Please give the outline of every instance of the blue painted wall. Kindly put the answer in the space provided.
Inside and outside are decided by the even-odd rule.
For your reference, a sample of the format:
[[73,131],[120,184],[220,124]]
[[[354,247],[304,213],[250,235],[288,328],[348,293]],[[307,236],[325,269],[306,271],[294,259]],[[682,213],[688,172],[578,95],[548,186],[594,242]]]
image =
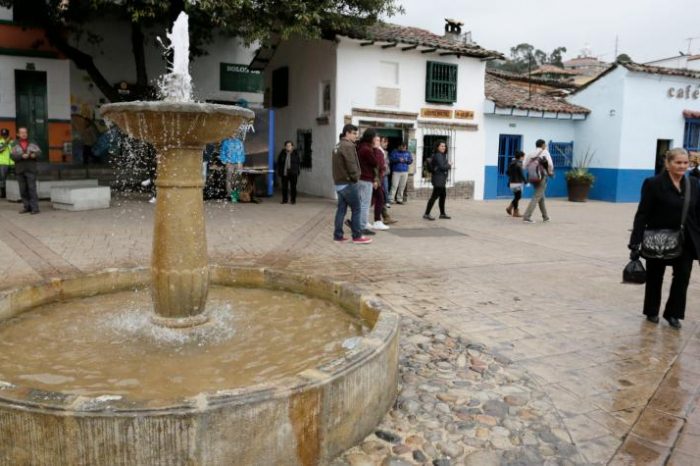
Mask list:
[[[612,202],[638,202],[642,183],[647,177],[654,176],[654,170],[590,168],[591,173],[595,176],[596,180],[589,195],[590,199]],[[549,180],[546,193],[547,197],[567,197],[567,191],[565,175],[566,169],[555,169],[555,178]],[[485,166],[485,178],[484,199],[494,199],[498,198],[497,194],[498,166]],[[533,187],[527,187],[524,192],[524,197],[532,197]]]

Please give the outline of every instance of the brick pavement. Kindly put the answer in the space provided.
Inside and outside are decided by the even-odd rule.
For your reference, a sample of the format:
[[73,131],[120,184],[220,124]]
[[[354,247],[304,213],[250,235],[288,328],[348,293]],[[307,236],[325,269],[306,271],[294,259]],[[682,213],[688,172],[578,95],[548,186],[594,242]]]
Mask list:
[[[423,201],[393,207],[392,213],[399,221],[395,229],[446,227],[463,235],[404,237],[387,232],[378,233],[372,246],[332,243],[333,202],[303,197],[296,206],[280,205],[274,198],[259,205],[206,202],[208,249],[212,262],[267,265],[349,279],[393,304],[396,311],[428,323],[438,324],[463,337],[486,344],[490,351],[513,361],[514,366],[526,369],[548,396],[582,457],[591,464],[665,464],[689,464],[699,461],[697,448],[700,369],[694,358],[700,354],[700,329],[697,312],[700,296],[698,274],[691,279],[688,316],[680,333],[662,323],[657,326],[646,323],[640,315],[642,288],[619,283],[625,262],[627,237],[634,211],[633,205],[597,203],[576,204],[557,200],[548,200],[553,223],[525,225],[504,215],[505,202],[482,202],[448,199],[448,209],[454,220],[427,222],[421,219]],[[149,261],[153,206],[141,198],[116,199],[112,209],[77,213],[54,211],[43,202],[41,216],[17,215],[18,205],[0,201],[0,270],[3,287],[17,286],[60,274],[96,271],[107,267],[145,265]]]

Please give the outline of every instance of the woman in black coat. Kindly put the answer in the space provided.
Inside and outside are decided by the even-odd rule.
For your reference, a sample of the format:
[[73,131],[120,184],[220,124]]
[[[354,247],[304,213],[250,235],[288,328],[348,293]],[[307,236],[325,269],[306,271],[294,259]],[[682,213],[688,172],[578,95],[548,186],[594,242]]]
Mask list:
[[[646,259],[647,271],[643,312],[649,322],[658,323],[664,272],[667,266],[673,266],[673,275],[670,292],[663,315],[672,327],[681,328],[680,320],[684,319],[688,284],[690,278],[693,260],[698,258],[700,247],[700,203],[698,199],[698,185],[695,181],[687,184],[685,176],[689,162],[687,150],[680,148],[667,151],[664,171],[660,174],[645,180],[642,189],[641,198],[635,218],[629,246],[632,260],[638,258],[645,229],[664,229],[679,230],[685,196],[690,195],[690,201],[685,223],[683,251],[680,257],[671,260]],[[690,192],[686,192],[689,186]]]
[[291,141],[286,141],[284,149],[279,154],[277,160],[277,171],[281,178],[282,194],[283,197],[282,204],[287,204],[289,200],[289,189],[291,186],[291,204],[295,204],[297,191],[296,189],[298,177],[300,170],[300,158]]
[[431,181],[433,186],[433,190],[430,198],[427,204],[425,213],[423,218],[429,220],[436,220],[430,214],[435,201],[439,199],[440,219],[450,219],[445,210],[446,190],[446,186],[448,175],[451,165],[447,159],[447,147],[445,141],[441,141],[436,144],[434,152],[430,160],[431,172]]

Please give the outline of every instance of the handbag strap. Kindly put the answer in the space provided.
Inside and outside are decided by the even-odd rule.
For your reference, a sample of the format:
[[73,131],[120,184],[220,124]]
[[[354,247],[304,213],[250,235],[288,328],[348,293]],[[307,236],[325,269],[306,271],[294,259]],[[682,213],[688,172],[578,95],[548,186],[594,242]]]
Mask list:
[[681,221],[680,230],[683,231],[689,207],[691,194],[691,184],[688,176],[684,176],[685,182],[685,194],[683,207]]

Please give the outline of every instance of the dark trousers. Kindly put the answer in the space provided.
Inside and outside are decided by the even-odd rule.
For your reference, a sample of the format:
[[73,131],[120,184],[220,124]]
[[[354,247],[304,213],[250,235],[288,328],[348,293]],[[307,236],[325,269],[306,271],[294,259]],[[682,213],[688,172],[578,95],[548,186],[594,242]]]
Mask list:
[[445,209],[446,191],[446,187],[433,187],[432,193],[427,205],[425,213],[429,215],[435,202],[435,201],[439,199],[439,204],[440,214],[442,215],[446,214]]
[[382,221],[382,213],[384,206],[385,202],[384,191],[381,185],[380,187],[373,190],[372,200],[374,207],[374,221]]
[[361,229],[360,208],[361,202],[359,192],[359,188],[357,183],[353,183],[348,185],[342,190],[337,192],[337,207],[334,225],[334,239],[338,240],[344,238],[343,231],[344,219],[349,207],[351,211],[351,227],[353,240],[362,237]]
[[513,192],[513,199],[511,203],[511,207],[517,210],[519,207],[519,202],[522,197],[522,190],[518,190]]
[[291,202],[294,203],[296,202],[297,189],[297,185],[298,175],[294,174],[290,174],[287,176],[281,176],[281,183],[283,202],[288,202],[289,198],[288,194],[291,194]]
[[6,197],[6,181],[9,171],[9,165],[0,165],[0,197]]
[[19,185],[20,193],[25,210],[35,212],[39,211],[36,180],[37,176],[35,172],[24,172],[15,174]]
[[643,313],[648,316],[657,316],[660,310],[662,286],[666,266],[673,266],[673,276],[669,296],[665,306],[663,317],[667,319],[673,317],[684,320],[687,290],[692,269],[693,257],[687,250],[681,256],[673,260],[664,260],[646,259],[646,266],[647,270]]

